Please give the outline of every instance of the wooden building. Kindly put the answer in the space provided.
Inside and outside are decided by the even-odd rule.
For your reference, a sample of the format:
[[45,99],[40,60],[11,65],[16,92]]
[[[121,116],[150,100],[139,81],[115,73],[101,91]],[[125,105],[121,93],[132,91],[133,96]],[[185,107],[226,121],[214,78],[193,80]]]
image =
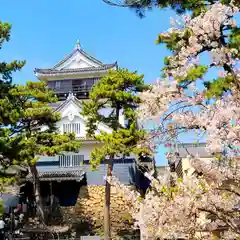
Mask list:
[[[65,153],[53,157],[41,156],[37,163],[37,167],[41,183],[41,189],[42,195],[46,197],[52,193],[59,199],[60,205],[65,206],[73,205],[76,203],[80,187],[83,185],[97,186],[96,185],[105,185],[104,177],[106,173],[106,164],[102,163],[96,171],[92,171],[89,161],[91,151],[96,147],[101,147],[101,144],[92,139],[87,139],[86,136],[85,118],[81,114],[82,101],[87,101],[89,92],[94,83],[107,73],[108,70],[117,70],[118,67],[117,62],[105,64],[86,53],[81,47],[78,41],[74,50],[66,57],[51,68],[45,69],[41,69],[37,68],[34,70],[35,74],[40,81],[45,81],[49,88],[56,92],[59,102],[50,105],[55,111],[61,113],[62,119],[57,124],[60,133],[75,133],[76,137],[82,140],[82,145],[78,153]],[[134,155],[127,158],[118,158],[114,160],[113,174],[123,183],[129,185],[134,185],[147,187],[147,184],[141,184],[145,178],[139,170],[136,164]],[[104,124],[100,123],[96,132],[103,131],[110,133],[112,130]],[[124,127],[124,116],[120,115],[119,120]],[[26,178],[31,182],[32,177],[30,173]],[[106,114],[110,111],[106,108]],[[146,163],[149,165],[149,158]]]

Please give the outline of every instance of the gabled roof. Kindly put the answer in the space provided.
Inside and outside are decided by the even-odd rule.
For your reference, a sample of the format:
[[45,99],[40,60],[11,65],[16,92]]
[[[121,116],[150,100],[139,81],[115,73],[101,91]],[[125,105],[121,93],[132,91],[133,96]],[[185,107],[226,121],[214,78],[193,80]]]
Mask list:
[[[76,105],[80,106],[81,102],[80,104],[80,100],[78,100],[71,92],[65,101],[58,102],[59,104],[57,106],[55,105],[54,110],[57,111],[61,111],[61,109],[62,109],[68,104],[71,102],[75,103]],[[54,103],[52,104],[57,104],[58,103]]]
[[[65,101],[63,101],[59,102],[59,105],[53,105],[54,111],[59,112],[61,112],[64,108],[66,106],[72,102],[72,103],[77,105],[80,109],[81,107],[81,101],[76,98],[71,92]],[[99,125],[104,126],[104,128],[111,130],[111,128],[105,124],[103,123],[99,123]],[[83,120],[85,119],[84,117]],[[86,138],[85,140],[87,140]]]
[[56,110],[59,106],[65,102],[66,101],[57,101],[59,102],[50,103],[49,106],[50,107],[54,110]]
[[105,64],[94,57],[88,54],[81,48],[79,43],[78,42],[75,48],[75,49],[62,60],[60,61],[51,68],[42,69],[38,68],[35,68],[34,71],[37,76],[37,77],[42,76],[48,76],[69,75],[80,74],[84,73],[99,72],[106,72],[107,70],[117,68],[117,62],[116,62],[109,64]]
[[54,65],[52,69],[55,69],[67,62],[72,56],[78,52],[91,61],[99,65],[104,65],[104,63],[86,53],[86,52],[79,47],[76,47],[74,51],[69,54],[62,60],[58,62],[58,63]]

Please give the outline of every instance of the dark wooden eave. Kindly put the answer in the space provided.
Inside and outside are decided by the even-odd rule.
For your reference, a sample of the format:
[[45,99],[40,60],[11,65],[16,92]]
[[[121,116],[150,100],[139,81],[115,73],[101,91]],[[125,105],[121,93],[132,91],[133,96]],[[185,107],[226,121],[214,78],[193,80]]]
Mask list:
[[[79,181],[83,179],[85,172],[82,170],[63,171],[56,171],[55,170],[51,171],[39,172],[38,174],[41,182],[42,181],[64,181],[79,180]],[[33,177],[31,173],[29,173],[26,178],[29,181],[33,181]]]
[[75,74],[87,72],[97,72],[106,71],[115,67],[117,67],[117,62],[110,64],[105,64],[99,67],[91,67],[83,68],[67,69],[63,69],[59,70],[51,68],[47,69],[43,69],[35,68],[34,71],[36,73],[50,75],[72,74]]

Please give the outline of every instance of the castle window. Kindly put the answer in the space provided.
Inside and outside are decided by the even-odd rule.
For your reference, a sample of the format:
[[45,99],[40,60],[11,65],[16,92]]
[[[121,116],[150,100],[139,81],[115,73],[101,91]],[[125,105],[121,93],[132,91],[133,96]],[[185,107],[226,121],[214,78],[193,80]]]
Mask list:
[[78,135],[79,133],[80,135],[80,125],[82,124],[78,123],[66,123],[68,124],[63,124],[63,133],[74,133]]
[[57,89],[61,88],[61,81],[56,81],[55,84],[55,89]]
[[84,155],[76,154],[72,154],[74,155],[59,155],[58,157],[59,159],[59,163],[60,167],[80,167],[83,162],[84,158]]

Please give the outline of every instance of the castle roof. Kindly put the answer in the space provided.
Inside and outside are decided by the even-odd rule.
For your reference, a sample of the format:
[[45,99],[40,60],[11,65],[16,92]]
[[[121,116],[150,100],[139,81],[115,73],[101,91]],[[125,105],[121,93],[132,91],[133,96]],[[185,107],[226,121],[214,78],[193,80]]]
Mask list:
[[80,46],[79,42],[77,42],[77,44],[74,50],[63,59],[57,63],[51,68],[47,68],[43,69],[39,68],[35,68],[34,71],[37,77],[57,76],[66,75],[74,75],[86,73],[105,72],[108,70],[117,68],[117,62],[106,64],[100,61],[94,57],[85,52]]

